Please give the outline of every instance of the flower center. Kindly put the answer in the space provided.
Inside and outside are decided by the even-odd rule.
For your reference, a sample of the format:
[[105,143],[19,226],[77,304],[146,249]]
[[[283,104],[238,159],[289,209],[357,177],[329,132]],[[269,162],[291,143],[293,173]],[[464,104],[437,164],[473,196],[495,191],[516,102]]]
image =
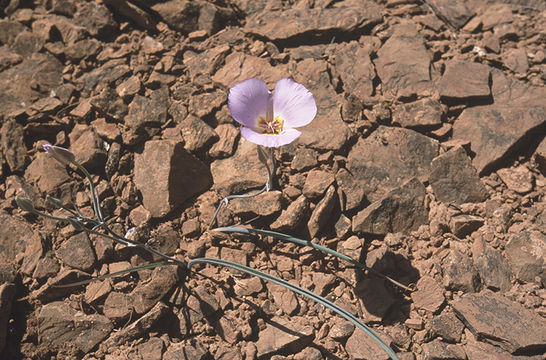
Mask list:
[[279,135],[281,132],[283,128],[283,120],[278,117],[278,116],[273,119],[269,119],[265,116],[263,116],[258,119],[257,125],[259,130],[262,134]]

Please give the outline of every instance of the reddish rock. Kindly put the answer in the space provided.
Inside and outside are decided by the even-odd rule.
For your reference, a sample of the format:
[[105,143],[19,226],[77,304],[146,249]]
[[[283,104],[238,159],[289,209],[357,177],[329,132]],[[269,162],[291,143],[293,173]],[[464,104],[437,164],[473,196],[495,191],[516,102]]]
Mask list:
[[442,118],[445,112],[445,108],[439,101],[429,98],[424,98],[411,103],[398,105],[393,112],[393,122],[407,128],[414,128],[436,126],[442,124]]
[[12,44],[11,47],[15,52],[23,57],[28,57],[35,53],[39,52],[42,48],[45,42],[43,38],[39,36],[28,31],[24,31],[17,35]]
[[132,314],[134,310],[131,302],[131,298],[126,294],[114,291],[109,293],[104,303],[103,312],[104,315],[113,321],[116,322],[126,319]]
[[23,126],[12,120],[13,121],[6,121],[2,126],[0,132],[2,146],[6,161],[12,173],[20,172],[24,170],[25,164],[27,157],[26,152],[26,147],[24,141],[24,131]]
[[444,98],[452,100],[462,100],[472,98],[486,98],[491,96],[491,90],[489,85],[490,81],[490,70],[488,66],[478,63],[453,60],[446,65],[446,69],[440,81],[439,87],[440,95]]
[[249,198],[233,199],[229,202],[229,207],[234,214],[239,215],[253,215],[268,216],[280,211],[281,211],[281,205],[282,193],[279,191],[270,191],[257,196]]
[[336,31],[347,32],[360,31],[380,21],[381,17],[380,7],[376,4],[369,1],[359,3],[355,3],[359,6],[330,8],[325,9],[317,8],[301,10],[295,9],[291,9],[280,11],[266,11],[253,14],[248,19],[245,28],[248,32],[273,40],[288,39],[299,36],[311,31],[321,34],[325,33],[329,34]]
[[273,317],[270,324],[267,324],[266,328],[259,333],[256,345],[258,358],[269,356],[280,352],[285,353],[296,353],[302,350],[308,343],[312,341],[313,335],[313,327],[307,323],[306,319],[292,315],[288,320],[283,318]]
[[157,126],[166,123],[169,95],[167,87],[161,87],[160,89],[153,91],[149,97],[145,97],[140,95],[135,95],[128,108],[128,114],[124,122],[130,127],[133,132],[137,132],[146,126]]
[[505,247],[505,254],[509,265],[516,278],[521,281],[530,282],[534,282],[546,284],[546,237],[543,233],[536,231],[525,231],[518,234],[512,235]]
[[299,303],[295,293],[292,291],[282,286],[275,284],[271,283],[267,283],[267,287],[269,292],[273,299],[276,306],[281,309],[283,313],[290,316],[295,314],[299,308]]
[[408,97],[415,95],[426,95],[430,93],[431,85],[430,66],[431,56],[426,49],[423,40],[412,23],[403,23],[396,26],[393,34],[383,45],[377,53],[377,58],[374,62],[377,73],[381,81],[383,94],[391,98]]
[[319,164],[317,159],[318,153],[311,149],[306,148],[302,148],[297,151],[292,160],[291,164],[291,168],[299,172],[309,170],[316,167]]
[[[357,283],[355,290],[355,294],[358,298],[362,307],[364,318],[366,322],[381,322],[387,315],[391,307],[396,301],[390,292],[386,288],[383,280],[373,276],[365,278]],[[359,256],[353,256],[353,258],[358,260]],[[352,334],[357,337],[361,339],[361,336]],[[357,253],[360,253],[360,249],[358,249]],[[359,330],[354,332],[361,332]],[[357,254],[349,254],[353,255]]]
[[430,330],[432,335],[441,337],[444,340],[451,343],[456,343],[460,342],[465,327],[463,323],[459,320],[450,308],[448,308],[441,312],[438,316],[431,319],[430,324]]
[[460,214],[452,217],[449,222],[449,225],[452,233],[459,238],[465,238],[466,236],[471,234],[478,229],[484,224],[484,218],[478,216],[466,214]]
[[92,128],[81,133],[76,139],[71,139],[72,141],[70,149],[74,154],[77,161],[89,170],[103,168],[106,161],[107,153],[104,149],[102,140]]
[[209,155],[214,158],[224,158],[228,157],[232,155],[235,149],[235,144],[238,139],[239,134],[239,130],[230,124],[220,124],[214,129],[218,137],[218,141],[214,143],[211,147],[209,151]]
[[217,90],[216,91],[199,94],[191,97],[189,107],[191,112],[199,118],[203,118],[210,115],[217,109],[221,107],[227,100],[227,95],[225,91]]
[[[386,360],[390,359],[389,355],[371,338],[365,333],[359,329],[356,329],[347,341],[345,348],[348,354],[355,360],[365,360],[369,359],[380,360]],[[390,347],[392,343],[392,339],[382,332],[377,330],[373,330],[386,344],[386,345]]]
[[248,78],[258,78],[266,82],[271,88],[279,79],[287,77],[287,70],[286,65],[280,65],[273,67],[267,59],[248,55],[240,52],[233,52],[225,58],[225,65],[215,73],[212,80],[223,85],[228,89],[237,83]]
[[[476,337],[512,353],[538,353],[546,349],[546,325],[543,319],[535,312],[525,308],[520,304],[512,301],[497,293],[493,293],[487,289],[478,294],[466,294],[451,303],[456,315],[463,320],[467,327]],[[507,322],[512,325],[507,327]]]
[[440,340],[434,340],[430,342],[423,344],[422,349],[423,347],[422,358],[424,360],[466,360],[466,354],[463,347],[460,345],[449,344],[444,342]]
[[301,222],[305,216],[309,208],[309,202],[304,195],[300,196],[286,208],[276,220],[270,226],[271,229],[277,231],[283,231],[296,228]]
[[191,152],[197,152],[209,147],[214,141],[218,139],[218,136],[215,130],[197,116],[190,114],[179,124],[180,131],[184,140],[184,148]]
[[95,255],[91,246],[87,233],[82,232],[71,237],[62,243],[60,247],[56,251],[56,256],[60,259],[62,263],[70,267],[86,271],[90,271],[93,267],[95,263]]
[[480,279],[476,268],[471,258],[462,254],[456,250],[450,250],[447,255],[442,260],[441,264],[444,281],[443,285],[448,289],[457,291],[460,290],[466,293],[470,293],[479,290],[480,284]]
[[183,144],[168,140],[154,140],[146,142],[143,153],[135,155],[135,171],[134,180],[135,184],[142,194],[144,207],[151,212],[152,217],[162,217],[191,197],[205,190],[210,186],[211,180],[210,172],[204,164],[184,150]]
[[455,28],[458,29],[465,25],[470,18],[474,15],[474,11],[468,8],[464,2],[454,2],[447,0],[432,0],[429,5],[435,10],[435,14]]
[[303,195],[312,200],[316,199],[323,195],[328,188],[334,181],[334,176],[329,172],[318,169],[313,169],[308,173],[303,189]]
[[525,48],[519,48],[517,49],[511,49],[503,53],[503,61],[505,66],[514,72],[520,74],[524,74],[528,71],[529,67],[527,56],[527,52]]
[[417,290],[411,293],[411,297],[416,308],[425,310],[433,313],[439,310],[445,301],[443,293],[443,290],[433,278],[429,276],[424,276],[419,279],[416,286]]
[[370,59],[369,53],[365,47],[354,41],[352,42],[339,44],[336,48],[334,53],[335,69],[343,82],[343,86],[346,92],[362,100],[369,98],[374,92],[373,80],[375,77],[375,70],[373,64]]
[[365,198],[365,190],[363,184],[350,172],[342,168],[337,173],[335,176],[336,182],[343,195],[344,210],[351,211],[359,208]]
[[384,235],[390,232],[401,232],[408,233],[416,229],[428,221],[428,213],[424,205],[425,193],[424,185],[417,178],[412,178],[408,182],[393,190],[383,198],[373,203],[352,217],[352,232],[359,233],[379,234]]
[[476,171],[466,153],[462,147],[456,147],[432,160],[429,180],[437,199],[443,202],[460,204],[470,202],[481,202],[486,200],[488,194]]
[[533,174],[524,166],[519,166],[516,168],[505,168],[497,170],[497,174],[500,178],[510,190],[520,194],[524,194],[532,191],[533,187]]
[[347,160],[347,169],[353,176],[356,182],[360,182],[369,201],[374,202],[384,197],[387,193],[413,177],[417,177],[421,180],[427,179],[432,159],[437,156],[439,147],[438,142],[412,130],[379,126],[368,138],[359,140],[349,153]]
[[94,39],[85,39],[74,43],[66,47],[64,52],[67,58],[73,62],[78,62],[85,58],[96,55],[100,51],[102,46],[100,42]]
[[328,223],[335,205],[337,201],[337,194],[334,187],[330,186],[324,196],[314,209],[308,222],[307,227],[309,234],[312,238],[316,236]]
[[172,288],[178,282],[177,268],[174,266],[164,266],[155,268],[149,281],[139,283],[129,296],[131,300],[131,304],[134,308],[137,314],[144,314],[158,303]]
[[[189,50],[185,52],[183,61],[185,66],[187,67],[192,81],[199,76],[205,75],[212,75],[223,65],[227,55],[230,51],[230,47],[227,43],[207,49],[201,53],[197,53]],[[227,72],[222,75],[227,76]],[[230,60],[234,60],[233,56]]]
[[25,172],[25,180],[35,184],[40,192],[47,194],[51,194],[62,184],[68,181],[70,178],[63,165],[61,164],[51,156],[44,152],[39,152],[36,157],[27,168]]

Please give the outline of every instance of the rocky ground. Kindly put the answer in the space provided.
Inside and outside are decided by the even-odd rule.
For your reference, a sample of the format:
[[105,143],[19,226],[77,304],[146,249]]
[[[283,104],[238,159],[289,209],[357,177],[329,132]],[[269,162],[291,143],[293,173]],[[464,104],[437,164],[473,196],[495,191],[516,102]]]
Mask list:
[[[69,288],[57,286],[155,261],[145,253],[117,246],[107,239],[75,232],[71,226],[31,215],[16,208],[15,195],[27,196],[43,211],[59,212],[43,199],[48,194],[77,205],[85,215],[92,212],[84,181],[40,150],[45,143],[68,147],[92,173],[105,210],[120,233],[134,227],[134,240],[153,240],[156,248],[185,260],[205,256],[236,261],[280,277],[327,297],[371,325],[404,360],[415,359],[543,359],[546,348],[546,49],[546,3],[541,0],[388,0],[384,1],[284,0],[151,1],[133,0],[0,0],[0,223],[0,349],[6,359],[149,359],[153,360],[256,359],[387,359],[386,355],[360,331],[313,302],[280,288],[226,269],[205,266],[192,273],[168,266]],[[219,224],[271,229],[307,238],[360,259],[368,266],[416,289],[412,293],[316,252],[264,238],[207,232],[208,223],[222,196],[262,188],[267,176],[254,145],[242,139],[226,105],[227,92],[236,82],[252,77],[262,78],[272,87],[279,78],[291,77],[313,91],[319,113],[297,141],[279,150],[276,189],[254,199],[233,201],[220,212]]]

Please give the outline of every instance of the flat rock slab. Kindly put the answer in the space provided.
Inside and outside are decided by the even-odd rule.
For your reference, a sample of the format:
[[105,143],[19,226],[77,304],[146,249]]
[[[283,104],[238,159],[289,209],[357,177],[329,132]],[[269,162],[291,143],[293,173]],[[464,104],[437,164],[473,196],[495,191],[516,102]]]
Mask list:
[[515,147],[524,138],[532,133],[534,129],[546,122],[546,107],[537,103],[535,106],[501,105],[496,104],[469,108],[464,110],[454,123],[453,130],[453,139],[458,140],[470,141],[472,151],[477,153],[472,162],[480,174],[488,172]]
[[280,65],[273,67],[267,59],[254,56],[247,55],[241,52],[233,52],[225,58],[225,65],[218,70],[212,77],[213,81],[217,82],[229,88],[239,82],[249,78],[260,78],[273,88],[275,83],[282,78],[287,77],[287,69],[286,65]]
[[449,24],[457,29],[460,28],[467,23],[474,14],[474,12],[466,6],[464,2],[456,2],[448,0],[432,0],[426,4],[430,5],[435,11],[435,14],[445,21],[447,21]]
[[524,307],[520,304],[512,301],[499,294],[486,290],[476,294],[467,294],[452,302],[452,307],[457,315],[478,340],[484,340],[512,353],[539,353],[546,350],[546,321],[535,312]]
[[381,7],[375,3],[370,1],[364,1],[359,6],[349,7],[328,8],[324,9],[318,8],[301,10],[297,9],[290,9],[282,11],[266,11],[251,15],[248,19],[245,28],[247,32],[254,34],[273,40],[284,40],[300,36],[311,34],[329,34],[333,32],[353,32],[362,30],[371,26],[381,21],[382,17],[381,12]]
[[377,54],[377,58],[374,62],[377,73],[381,81],[383,94],[389,97],[409,97],[413,95],[426,95],[430,93],[431,84],[430,67],[431,56],[426,49],[423,38],[418,34],[414,25],[410,23],[404,23],[396,26],[393,34],[383,45],[379,50]]
[[505,246],[505,254],[509,265],[516,278],[521,281],[528,282],[537,282],[538,278],[542,284],[546,284],[546,235],[538,231],[534,230],[532,231],[526,231],[513,235]]
[[294,316],[289,319],[274,317],[269,320],[265,329],[260,331],[256,345],[258,358],[269,356],[281,352],[297,353],[303,349],[308,343],[312,341],[313,335],[313,328],[310,324],[306,324],[304,319],[296,316]]
[[[351,359],[358,360],[366,360],[370,359],[379,360],[388,360],[390,358],[382,348],[373,340],[369,336],[359,329],[355,329],[354,333],[348,339],[345,347],[348,354],[350,355]],[[389,346],[391,346],[392,340],[383,333],[376,330],[373,331]]]
[[112,331],[113,325],[106,316],[98,314],[86,315],[73,309],[67,304],[61,301],[57,301],[44,305],[41,309],[38,315],[38,320],[39,336],[40,342],[47,343],[55,347],[59,346],[63,346],[67,343],[72,344],[84,353],[88,353]]
[[424,276],[420,278],[417,284],[417,290],[411,293],[411,297],[414,303],[415,307],[432,312],[433,313],[437,311],[441,307],[445,300],[443,293],[443,289],[432,277],[428,276]]
[[485,187],[479,178],[476,170],[473,166],[471,161],[462,147],[456,147],[432,160],[431,171],[429,180],[437,199],[442,202],[459,204],[471,202],[481,202],[486,200],[488,194]]
[[414,128],[436,126],[442,124],[442,118],[445,112],[445,106],[438,101],[431,98],[424,98],[413,102],[396,106],[393,112],[393,122],[407,128]]
[[361,44],[353,41],[348,43],[341,44],[336,47],[334,54],[335,68],[342,80],[345,91],[353,95],[362,100],[366,99],[372,95],[374,90],[373,81],[375,77],[375,70],[370,58],[368,50]]
[[425,186],[416,178],[412,178],[400,187],[393,190],[383,198],[373,203],[366,208],[355,215],[352,220],[352,231],[358,233],[364,233],[380,235],[397,232],[409,233],[428,221],[428,212],[424,206],[425,192]]
[[135,168],[134,183],[142,194],[144,207],[149,210],[152,217],[162,217],[191,197],[204,191],[210,187],[212,180],[210,172],[207,166],[186,151],[183,143],[170,140],[153,140],[146,142],[143,153],[135,155]]
[[366,196],[371,203],[383,198],[388,192],[401,185],[413,177],[417,177],[422,181],[426,180],[430,171],[431,161],[438,155],[439,145],[437,141],[412,130],[379,126],[368,138],[359,140],[349,153],[347,163],[347,168],[357,182],[361,183]]
[[441,97],[450,100],[485,98],[491,96],[490,81],[490,69],[487,65],[471,62],[466,62],[453,60],[447,64],[446,69],[440,81],[439,89]]
[[211,165],[211,171],[216,190],[222,196],[241,193],[251,189],[260,188],[264,186],[267,179],[267,172],[266,168],[260,161],[258,157],[256,145],[248,141],[241,137],[236,151],[234,155],[228,158],[214,161]]

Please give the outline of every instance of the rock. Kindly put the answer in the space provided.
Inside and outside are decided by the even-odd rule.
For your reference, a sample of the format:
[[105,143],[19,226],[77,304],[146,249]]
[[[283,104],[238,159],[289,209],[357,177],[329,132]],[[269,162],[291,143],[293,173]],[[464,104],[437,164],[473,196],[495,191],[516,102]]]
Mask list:
[[509,265],[516,278],[521,281],[528,282],[532,282],[546,284],[546,237],[542,232],[534,231],[525,231],[511,236],[508,242],[505,246],[505,254]]
[[228,157],[232,155],[235,149],[235,142],[238,140],[239,132],[233,125],[229,124],[220,124],[214,129],[218,137],[218,141],[213,144],[209,151],[209,155],[214,158],[224,158]]
[[375,77],[375,70],[373,64],[370,59],[369,53],[365,47],[353,40],[352,42],[339,44],[335,49],[334,58],[335,68],[339,75],[343,83],[344,90],[350,94],[355,96],[361,100],[367,99],[373,95],[374,88],[373,81]]
[[337,341],[342,341],[346,340],[349,336],[351,336],[356,329],[355,325],[350,322],[346,321],[341,321],[343,322],[338,322],[334,323],[330,330],[328,334],[331,338]]
[[263,284],[261,279],[257,277],[248,277],[250,278],[240,279],[234,286],[234,290],[236,295],[241,297],[244,296],[251,296],[257,294],[263,290]]
[[63,285],[70,284],[86,280],[88,280],[90,276],[88,273],[74,269],[69,269],[63,268],[56,276],[48,278],[46,283],[36,290],[31,293],[31,298],[36,299],[44,303],[63,297],[74,292],[75,287],[72,286],[68,287],[60,287],[57,285]]
[[541,142],[537,148],[534,155],[534,159],[535,161],[538,165],[538,167],[542,174],[546,176],[546,138],[541,141]]
[[194,288],[187,301],[187,304],[189,316],[189,321],[193,324],[205,318],[211,318],[217,314],[220,310],[219,304],[215,297],[203,286],[199,286]]
[[424,98],[414,102],[398,105],[393,112],[393,123],[398,124],[403,127],[408,128],[414,128],[436,126],[442,124],[442,118],[445,112],[445,106],[436,100],[429,98]]
[[251,189],[260,188],[264,185],[267,179],[267,171],[264,165],[259,161],[256,149],[256,145],[248,141],[241,137],[238,143],[237,149],[232,157],[213,161],[211,165],[211,171],[216,190],[222,196],[226,196],[232,194],[242,193]]
[[304,37],[307,33],[311,32],[319,36],[327,36],[333,32],[343,32],[345,33],[362,31],[381,21],[381,11],[378,5],[370,1],[360,3],[356,3],[360,6],[329,8],[324,9],[318,8],[301,10],[297,9],[289,9],[281,11],[266,11],[252,14],[247,20],[245,30],[249,32],[273,41],[278,40],[287,40],[296,41],[297,38]]
[[464,328],[464,324],[457,318],[450,308],[448,308],[443,311],[437,316],[433,317],[430,322],[430,330],[433,336],[439,336],[444,340],[451,343],[457,343],[461,340]]
[[509,267],[500,251],[495,249],[488,245],[482,240],[478,239],[477,238],[472,246],[472,253],[474,262],[483,282],[486,287],[495,290],[507,291],[512,287],[511,280],[512,275]]
[[304,148],[300,148],[294,156],[291,163],[291,168],[299,172],[309,170],[316,167],[318,164],[318,153],[312,149]]
[[108,38],[114,35],[116,31],[119,31],[119,24],[115,21],[111,12],[105,5],[99,4],[85,3],[78,7],[78,10],[74,17],[74,22],[88,31],[90,35],[100,38]]
[[301,195],[284,210],[283,210],[281,214],[270,226],[271,229],[275,231],[282,231],[296,228],[301,222],[306,215],[308,211],[309,207],[309,202],[305,196]]
[[43,47],[45,42],[43,38],[39,36],[28,31],[23,31],[15,38],[10,48],[23,57],[28,57],[35,53],[39,52]]
[[428,221],[428,213],[424,205],[425,193],[425,189],[422,183],[414,177],[400,187],[393,190],[383,198],[373,203],[363,210],[357,213],[352,219],[352,231],[356,233],[364,233],[385,235],[391,232],[400,232],[409,233]]
[[465,214],[462,214],[453,216],[450,220],[449,224],[451,231],[457,237],[462,239],[471,234],[478,229],[484,224],[484,219],[478,216]]
[[[520,304],[509,300],[499,293],[494,293],[489,290],[485,290],[478,294],[466,294],[452,302],[452,307],[457,315],[472,333],[476,337],[512,353],[538,354],[546,349],[546,322],[535,312],[525,308]],[[512,325],[507,327],[508,322]]]
[[78,162],[89,170],[103,168],[106,161],[107,154],[103,147],[103,141],[92,128],[85,131],[78,136],[77,139],[73,140],[71,144],[70,149],[74,154]]
[[[124,121],[128,112],[128,107],[120,96],[119,97],[114,89],[107,87],[101,91],[99,95],[93,97],[88,101],[96,111],[102,116],[113,119],[117,121]],[[71,114],[85,118],[88,114],[88,110],[82,107],[74,109],[76,113],[71,113]]]
[[474,292],[478,290],[480,286],[480,280],[479,275],[475,266],[470,258],[462,254],[456,250],[450,250],[445,258],[444,257],[441,264],[444,281],[444,287],[450,290],[461,291],[468,293]]
[[303,193],[308,199],[315,200],[323,195],[328,188],[333,184],[334,180],[334,176],[329,172],[318,169],[313,169],[308,173],[303,189]]
[[533,174],[524,166],[519,166],[516,168],[505,168],[497,170],[497,174],[509,189],[515,192],[520,194],[524,194],[532,191],[533,187]]
[[468,360],[542,360],[542,355],[528,356],[523,355],[515,356],[506,351],[505,351],[498,347],[485,342],[479,341],[469,331],[465,333],[467,338],[466,343],[464,347]]
[[178,282],[177,267],[173,266],[164,266],[155,268],[149,281],[144,282],[140,282],[130,294],[131,303],[134,309],[137,314],[144,314],[158,303],[172,288]]
[[230,89],[235,84],[248,78],[258,78],[264,81],[272,88],[279,79],[286,77],[287,71],[286,65],[280,65],[273,67],[267,59],[248,55],[241,52],[233,52],[225,57],[225,65],[216,72],[212,78],[213,81],[221,84]]
[[483,99],[491,96],[490,81],[490,70],[488,66],[479,63],[469,62],[465,62],[453,60],[446,65],[446,69],[440,81],[439,88],[441,97],[451,101],[455,100]]
[[[348,354],[355,360],[365,360],[369,359],[380,360],[386,360],[390,359],[389,355],[371,338],[365,333],[359,329],[356,329],[347,341],[345,348]],[[390,347],[392,343],[392,339],[382,332],[374,329],[373,331]]]
[[355,178],[353,174],[345,169],[341,168],[335,176],[336,182],[343,195],[344,211],[352,211],[359,208],[365,198],[365,190],[362,182]]
[[18,254],[24,253],[28,239],[31,239],[35,236],[29,223],[11,215],[0,211],[0,222],[2,225],[0,228],[0,263],[9,268],[14,268],[16,264],[15,260]]
[[312,341],[313,337],[313,327],[307,323],[306,319],[296,316],[292,316],[289,320],[282,318],[274,317],[269,320],[265,329],[260,331],[256,345],[258,358],[269,357],[274,354],[281,353],[297,353],[303,349],[306,345]]
[[458,29],[465,25],[468,21],[468,20],[474,16],[474,12],[466,6],[465,2],[459,2],[455,3],[448,0],[433,0],[428,4],[434,9],[435,14],[448,23],[456,29]]
[[197,152],[209,147],[214,141],[218,139],[218,135],[213,128],[199,118],[194,115],[190,114],[179,125],[181,133],[185,143],[184,148],[191,152]]
[[510,49],[503,53],[503,62],[505,66],[514,72],[518,74],[525,74],[529,68],[529,64],[527,58],[527,52],[525,48],[518,48],[516,49]]
[[[230,48],[228,44],[224,44],[207,49],[200,53],[189,51],[185,51],[183,61],[189,72],[192,81],[204,74],[211,76],[221,67],[223,66],[227,56],[230,51]],[[229,73],[224,73],[225,77]],[[234,60],[232,56],[231,60]]]
[[299,303],[297,298],[294,292],[282,286],[272,283],[267,283],[267,287],[269,292],[273,299],[276,306],[283,311],[284,314],[291,316],[295,314],[299,308]]
[[[374,202],[381,199],[392,190],[414,177],[418,177],[422,181],[427,179],[432,159],[438,155],[439,146],[438,142],[412,130],[379,126],[368,138],[359,140],[349,153],[347,160],[347,169],[353,176],[356,182],[360,183],[369,201]],[[403,153],[403,157],[397,155]]]
[[149,54],[153,54],[162,52],[164,49],[164,47],[162,43],[149,36],[145,36],[141,44],[141,49],[144,53]]
[[88,353],[105,338],[113,329],[113,325],[105,316],[97,314],[86,315],[73,309],[67,304],[61,301],[56,301],[44,305],[40,310],[38,316],[38,321],[39,341],[55,348],[65,346],[67,342],[73,345],[84,353]]
[[184,345],[184,343],[175,344],[171,344],[163,355],[162,360],[205,360],[210,358],[210,355],[207,349],[203,346],[199,340],[194,340],[188,345]]
[[[80,77],[76,79],[76,83],[81,86],[81,97],[87,97],[93,93],[99,84],[104,89],[111,87],[115,87],[117,81],[124,78],[128,74],[130,73],[130,68],[125,64],[126,60],[124,59],[114,59],[105,63],[101,66],[90,71],[84,74]],[[112,83],[115,86],[111,86]]]
[[112,292],[111,280],[107,279],[103,281],[94,281],[88,284],[85,292],[84,299],[87,304],[95,305],[99,302],[101,302]]
[[0,115],[7,115],[14,111],[19,110],[32,103],[38,98],[43,97],[44,92],[48,94],[63,83],[62,74],[63,65],[53,56],[39,53],[36,53],[24,59],[21,63],[10,68],[0,73]]
[[191,155],[183,148],[183,143],[176,142],[171,140],[152,140],[145,143],[143,154],[135,155],[135,169],[134,180],[135,184],[142,194],[144,207],[151,212],[152,217],[163,217],[191,197],[208,189],[211,183],[211,175],[206,166],[202,162]]
[[317,205],[313,211],[307,225],[308,232],[312,239],[328,224],[331,217],[332,212],[337,201],[337,194],[334,187],[330,186],[327,191],[325,195]]
[[247,198],[232,199],[229,204],[229,207],[234,214],[239,215],[268,216],[281,211],[281,205],[282,193],[279,191],[268,191],[270,192],[263,193],[255,197]]
[[24,131],[23,126],[14,121],[5,121],[0,131],[1,138],[1,142],[6,161],[12,173],[23,171],[27,157],[26,152],[26,147],[24,141]]
[[22,62],[23,61],[23,57],[9,49],[7,46],[0,46],[0,71],[3,71],[9,68]]
[[427,95],[430,93],[431,83],[430,66],[431,56],[426,49],[423,38],[418,33],[413,23],[406,22],[396,26],[393,34],[383,45],[377,53],[377,58],[374,62],[377,73],[381,81],[383,94],[391,98],[410,97],[414,95]]
[[56,255],[61,261],[61,262],[70,267],[85,271],[90,271],[93,267],[95,263],[95,255],[91,246],[87,233],[81,232],[71,237],[62,243],[60,247],[56,251]]
[[[491,170],[509,151],[517,143],[535,128],[546,121],[546,113],[542,108],[536,107],[532,108],[513,106],[501,105],[491,105],[466,108],[455,122],[453,129],[453,138],[471,142],[472,151],[476,153],[473,163],[480,174]],[[491,133],[496,134],[492,139]]]
[[0,285],[0,353],[2,353],[5,347],[6,343],[6,339],[8,332],[8,325],[10,318],[11,311],[12,307],[12,303],[15,297],[16,293],[16,286],[9,282],[5,282]]
[[462,147],[456,147],[432,160],[429,180],[437,199],[442,202],[459,204],[473,202],[481,202],[486,200],[488,195],[487,191],[466,153]]
[[419,279],[416,286],[417,290],[411,293],[411,297],[414,304],[416,308],[425,310],[434,313],[439,310],[445,301],[443,293],[443,290],[432,277],[425,275]]
[[[390,292],[385,288],[384,281],[374,276],[367,277],[358,282],[354,291],[356,296],[357,296],[362,307],[364,317],[366,322],[381,322],[388,313],[391,307],[396,301]],[[357,255],[354,259],[359,259]],[[358,330],[354,332],[361,332]]]
[[133,132],[137,132],[146,126],[158,126],[166,123],[169,95],[167,87],[161,87],[160,89],[153,91],[149,97],[145,97],[138,94],[134,96],[133,101],[129,104],[128,113],[125,122]]
[[461,345],[448,344],[440,340],[433,340],[433,341],[426,343],[422,345],[423,350],[422,355],[422,360],[466,360],[466,353]]
[[0,44],[10,44],[16,39],[17,35],[24,31],[27,28],[19,22],[5,19],[0,19]]
[[110,319],[115,322],[121,321],[128,318],[133,313],[134,309],[131,303],[131,298],[126,294],[114,291],[109,293],[104,303],[103,314]]
[[217,90],[213,92],[208,92],[196,95],[191,97],[189,106],[192,113],[201,119],[206,117],[212,114],[215,110],[219,109],[222,105],[226,103],[227,99],[227,95],[225,91]]
[[109,348],[116,347],[116,348],[125,343],[135,339],[141,338],[149,333],[158,323],[161,319],[171,311],[168,306],[160,302],[158,302],[153,308],[137,320],[120,330],[114,333],[100,345],[107,349]]
[[139,76],[133,75],[121,83],[116,87],[116,93],[122,98],[126,99],[130,99],[140,91],[141,87],[141,82]]
[[157,337],[149,337],[151,338],[147,341],[138,345],[137,347],[138,353],[142,359],[153,360],[162,360],[163,353],[165,349],[165,343],[161,338]]
[[102,47],[100,42],[94,39],[85,39],[66,46],[64,52],[67,58],[74,62],[78,62],[82,60],[91,56],[98,54]]
[[24,258],[21,265],[20,270],[22,272],[26,275],[32,275],[38,264],[44,252],[44,245],[41,237],[38,233],[34,233],[30,238],[26,238],[26,244],[24,254]]

